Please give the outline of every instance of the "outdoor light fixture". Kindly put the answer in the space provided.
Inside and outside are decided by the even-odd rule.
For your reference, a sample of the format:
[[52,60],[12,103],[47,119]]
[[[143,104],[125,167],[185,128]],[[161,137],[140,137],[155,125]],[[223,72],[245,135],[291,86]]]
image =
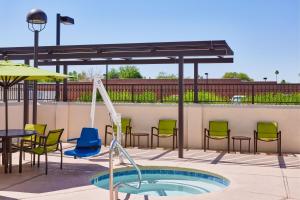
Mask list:
[[38,9],[32,9],[27,15],[26,20],[28,24],[28,29],[32,31],[32,32],[37,31],[39,32],[43,30],[45,27],[47,23],[47,15],[42,10]]
[[[60,45],[61,29],[61,24],[68,25],[73,25],[74,23],[74,18],[72,18],[68,16],[61,16],[60,13],[57,13],[56,18],[56,45],[58,46]],[[67,79],[65,79],[63,85],[63,101],[67,101]],[[56,84],[56,88],[55,97],[56,101],[59,101],[60,99],[60,84],[57,80]],[[59,73],[60,73],[60,66],[58,65],[56,65],[56,72]],[[67,65],[64,65],[64,72],[67,73]],[[57,60],[58,62],[58,59]]]
[[[27,14],[26,19],[26,20],[28,24],[28,29],[33,32],[34,32],[34,54],[33,58],[34,62],[34,67],[38,68],[38,50],[39,36],[39,32],[43,30],[46,26],[47,22],[47,17],[46,13],[39,9],[33,9]],[[35,80],[33,83],[33,109],[32,122],[35,124],[37,121],[37,83]]]
[[68,16],[60,16],[60,22],[64,24],[65,25],[73,25],[74,23],[74,18],[72,18]]

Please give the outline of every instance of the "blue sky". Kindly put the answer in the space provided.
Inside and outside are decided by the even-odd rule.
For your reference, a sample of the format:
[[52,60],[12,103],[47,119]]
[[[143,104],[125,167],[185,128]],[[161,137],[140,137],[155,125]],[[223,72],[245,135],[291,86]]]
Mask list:
[[[253,0],[249,1],[235,0],[150,0],[113,0],[109,1],[99,0],[53,0],[49,1],[31,0],[10,0],[1,2],[0,11],[0,46],[31,46],[33,42],[33,34],[28,30],[25,20],[27,12],[32,8],[40,8],[47,13],[49,21],[46,28],[40,35],[40,45],[55,45],[55,18],[57,13],[74,17],[76,25],[72,26],[62,26],[62,34],[61,38],[62,44],[91,44],[114,43],[142,42],[178,41],[201,40],[226,40],[235,53],[235,62],[231,64],[205,64],[199,65],[199,72],[202,76],[207,71],[210,77],[218,78],[228,71],[245,72],[258,81],[267,76],[269,81],[275,79],[274,70],[279,70],[279,80],[284,79],[290,82],[299,82],[300,64],[300,0]],[[177,74],[177,65],[145,65],[139,66],[143,75],[154,77],[161,71]],[[193,76],[193,65],[185,65],[185,76]],[[89,70],[90,66],[71,66],[69,70]],[[98,66],[93,70],[99,73],[104,73],[104,67]]]

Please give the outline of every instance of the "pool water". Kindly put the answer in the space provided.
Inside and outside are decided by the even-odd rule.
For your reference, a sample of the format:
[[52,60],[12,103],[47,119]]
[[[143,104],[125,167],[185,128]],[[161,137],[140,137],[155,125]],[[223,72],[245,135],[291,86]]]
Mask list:
[[[229,181],[221,176],[206,172],[187,169],[175,168],[141,168],[142,178],[142,183],[140,189],[136,189],[128,186],[123,186],[119,188],[119,192],[142,195],[161,196],[172,196],[195,195],[202,194],[211,192],[221,190],[225,188],[229,185]],[[118,171],[114,173],[114,183],[118,183],[120,182],[129,184],[136,187],[138,183],[137,178],[137,172],[133,169],[124,170]],[[92,179],[92,184],[104,189],[109,189],[109,178],[108,174],[102,174]]]

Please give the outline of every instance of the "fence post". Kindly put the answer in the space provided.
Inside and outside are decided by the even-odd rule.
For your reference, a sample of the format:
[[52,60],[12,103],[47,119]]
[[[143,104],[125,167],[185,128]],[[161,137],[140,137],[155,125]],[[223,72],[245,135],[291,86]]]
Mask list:
[[21,94],[20,87],[20,83],[18,83],[17,86],[18,94],[17,92],[18,97],[17,95],[17,101],[20,102],[21,96],[20,98]]
[[131,101],[133,104],[134,100],[134,84],[132,84],[131,87]]
[[160,102],[163,103],[163,86],[164,85],[160,84]]
[[255,96],[254,88],[254,84],[252,84],[252,90],[251,88],[252,98],[252,104],[254,104],[254,94]]

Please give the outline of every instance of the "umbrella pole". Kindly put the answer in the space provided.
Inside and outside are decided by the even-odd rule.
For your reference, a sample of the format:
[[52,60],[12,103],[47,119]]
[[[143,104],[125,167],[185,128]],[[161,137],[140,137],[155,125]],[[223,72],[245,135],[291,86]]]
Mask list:
[[[7,86],[4,86],[3,91],[3,98],[5,105],[5,124],[6,136],[8,136],[8,108],[7,91]],[[7,137],[4,137],[3,146],[4,165],[5,173],[9,172],[8,171],[8,159],[7,144],[8,146],[7,141],[8,141]]]
[[5,109],[5,125],[6,135],[7,137],[8,131],[8,101],[7,92],[7,88],[5,85],[3,92],[4,92],[3,97],[4,97]]

